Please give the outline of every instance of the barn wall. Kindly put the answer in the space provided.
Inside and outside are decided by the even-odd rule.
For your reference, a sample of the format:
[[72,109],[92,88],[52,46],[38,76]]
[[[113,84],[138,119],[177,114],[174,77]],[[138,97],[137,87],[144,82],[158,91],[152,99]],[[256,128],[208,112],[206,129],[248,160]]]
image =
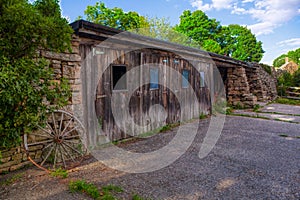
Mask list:
[[[204,87],[200,88],[200,78],[198,70],[205,72],[208,83],[213,80],[209,80],[209,70],[208,63],[200,62],[195,62],[191,63],[181,58],[173,53],[152,49],[137,50],[126,52],[121,48],[111,49],[97,48],[98,55],[93,54],[93,45],[82,44],[80,48],[81,54],[84,59],[82,66],[83,86],[83,102],[85,123],[88,128],[89,134],[90,145],[96,145],[97,142],[105,140],[103,136],[111,140],[117,140],[153,130],[163,126],[167,124],[180,122],[199,117],[199,113],[209,114],[211,109],[210,100],[210,94],[208,88],[208,84]],[[127,76],[127,84],[128,90],[114,91],[111,81],[112,74],[111,65],[125,65],[127,68],[127,72],[131,71]],[[192,95],[189,90],[181,87],[181,75],[183,69],[189,70],[190,74],[189,79],[190,83],[196,94],[200,107],[196,105],[192,100]],[[148,84],[143,83],[149,81],[149,67],[160,68],[159,75],[159,82],[160,84],[158,89],[150,89]],[[114,109],[118,109],[122,123],[117,125],[115,118]],[[175,87],[175,92],[164,86],[169,84]],[[181,103],[177,100],[176,95],[185,97]],[[180,76],[174,75],[171,69],[176,70]],[[112,101],[113,98],[117,99],[117,108]],[[128,106],[125,101],[125,99],[130,98]],[[130,88],[136,87],[136,85],[140,86],[131,91]],[[167,113],[161,112],[162,107]],[[164,121],[164,114],[168,114]],[[156,116],[151,116],[152,113],[156,113]],[[125,109],[127,105],[129,112]],[[138,123],[142,128],[136,126]]]

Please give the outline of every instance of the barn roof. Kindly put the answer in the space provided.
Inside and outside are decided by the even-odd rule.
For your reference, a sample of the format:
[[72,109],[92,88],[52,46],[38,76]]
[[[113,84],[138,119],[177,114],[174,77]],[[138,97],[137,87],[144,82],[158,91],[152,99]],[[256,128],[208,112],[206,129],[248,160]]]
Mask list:
[[87,40],[82,40],[83,43],[93,43],[97,44],[98,41],[103,41],[116,35],[122,33],[122,39],[118,38],[116,42],[127,46],[136,46],[146,48],[152,48],[161,49],[163,46],[163,50],[167,50],[176,53],[188,55],[192,57],[200,57],[204,59],[212,59],[218,67],[235,67],[239,66],[248,67],[256,67],[251,63],[250,63],[234,59],[230,57],[210,52],[208,52],[198,49],[177,44],[145,36],[142,36],[131,32],[119,30],[98,24],[93,23],[83,20],[79,20],[70,24],[74,31],[74,33],[82,39],[89,39]]

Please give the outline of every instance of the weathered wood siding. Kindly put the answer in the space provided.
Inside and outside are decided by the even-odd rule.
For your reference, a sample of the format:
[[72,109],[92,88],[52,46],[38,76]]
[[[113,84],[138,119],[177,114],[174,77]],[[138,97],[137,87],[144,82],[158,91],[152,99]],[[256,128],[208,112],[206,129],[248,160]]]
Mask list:
[[[190,62],[173,53],[155,49],[145,49],[126,52],[121,48],[107,49],[100,49],[103,53],[99,55],[92,55],[93,47],[83,43],[80,48],[82,58],[85,58],[82,65],[83,93],[83,103],[85,123],[89,133],[90,141],[98,141],[103,135],[107,136],[111,140],[116,140],[128,137],[130,135],[139,135],[142,130],[133,128],[135,123],[143,127],[142,132],[147,132],[163,126],[166,124],[180,122],[199,117],[199,113],[210,113],[211,106],[209,86],[213,80],[210,79],[212,71],[209,63],[202,62],[194,60]],[[127,87],[138,84],[140,87],[136,88],[134,92],[128,92],[128,90],[121,90],[117,91],[113,90],[112,81],[112,71],[110,67],[114,65],[125,65],[127,68],[127,72],[135,68],[132,73],[127,73]],[[150,89],[150,84],[143,84],[146,78],[149,82],[149,67],[156,67],[160,68],[159,75],[159,89]],[[182,88],[182,70],[189,70],[189,83],[193,89],[192,91],[186,88]],[[122,112],[123,119],[121,123],[117,124],[112,109],[119,109],[118,112]],[[200,76],[199,71],[205,72],[205,87],[200,87]],[[197,105],[193,101],[193,90],[197,98]],[[171,91],[167,85],[171,85],[177,90]],[[164,108],[166,116],[166,120],[160,108]],[[117,102],[112,103],[112,95],[114,95]],[[176,98],[176,95],[183,97],[181,101]],[[126,104],[126,98],[130,98],[129,105]],[[177,70],[178,74],[174,76],[173,70]],[[127,105],[129,113],[124,112]],[[154,112],[157,116],[151,116]],[[148,111],[152,109],[152,113]],[[117,58],[113,60],[109,59]]]

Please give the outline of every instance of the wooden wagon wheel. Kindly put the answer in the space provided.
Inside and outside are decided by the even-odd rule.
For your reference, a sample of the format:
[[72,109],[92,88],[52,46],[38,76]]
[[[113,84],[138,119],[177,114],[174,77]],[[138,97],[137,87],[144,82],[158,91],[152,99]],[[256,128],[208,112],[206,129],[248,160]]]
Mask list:
[[49,114],[46,121],[44,125],[38,125],[38,130],[28,134],[24,134],[23,140],[25,149],[27,153],[29,159],[34,162],[34,164],[43,169],[54,169],[58,167],[62,167],[68,169],[79,165],[83,158],[87,153],[86,145],[83,143],[86,132],[80,120],[68,112],[61,110],[56,110]]

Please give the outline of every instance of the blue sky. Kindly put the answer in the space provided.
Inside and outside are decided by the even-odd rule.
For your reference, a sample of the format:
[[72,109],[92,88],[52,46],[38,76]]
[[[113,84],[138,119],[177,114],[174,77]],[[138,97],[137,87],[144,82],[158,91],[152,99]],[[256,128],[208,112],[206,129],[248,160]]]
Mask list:
[[[214,18],[221,22],[222,25],[237,24],[248,26],[257,37],[257,39],[263,42],[263,49],[266,51],[261,62],[269,64],[277,57],[282,54],[300,47],[300,0],[143,0],[102,0],[108,8],[119,7],[126,11],[135,11],[142,15],[152,17],[162,17],[169,18],[172,25],[179,23],[179,17],[183,11],[188,9],[193,11],[199,9],[205,12],[210,18]],[[69,18],[72,23],[79,15],[84,16],[84,11],[88,5],[94,5],[98,0],[61,0],[61,7],[63,11],[63,15]]]

